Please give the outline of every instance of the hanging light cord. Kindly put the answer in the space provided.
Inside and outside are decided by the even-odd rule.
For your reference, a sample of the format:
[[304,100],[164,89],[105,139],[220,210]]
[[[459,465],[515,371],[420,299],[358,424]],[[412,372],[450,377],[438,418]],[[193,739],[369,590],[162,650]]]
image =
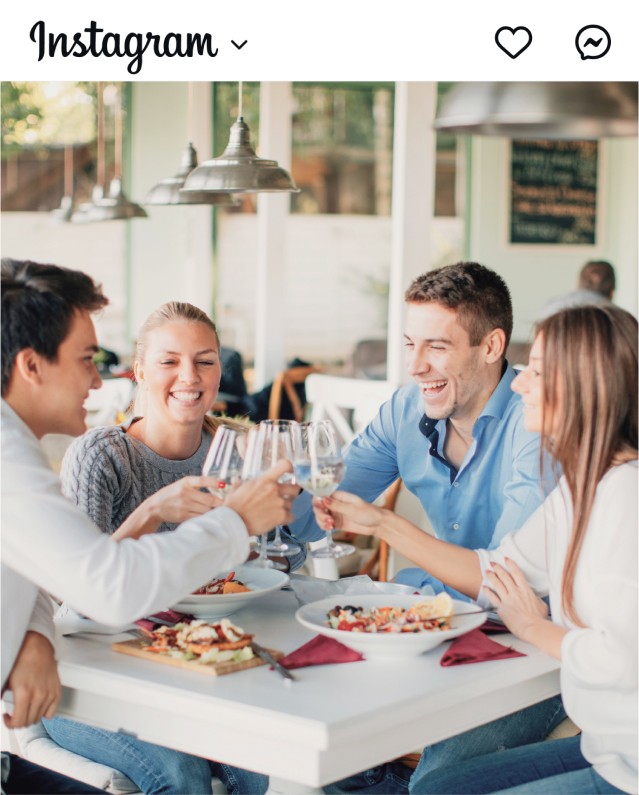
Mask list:
[[239,81],[238,98],[238,118],[241,119],[243,118],[243,85],[242,81]]
[[120,83],[117,87],[116,116],[115,119],[115,178],[121,178],[122,154],[122,120],[123,110],[122,105],[123,101],[122,90],[122,84]]
[[97,141],[97,183],[100,188],[105,188],[104,137],[104,111],[103,88],[103,82],[97,82],[97,113],[98,117]]
[[194,123],[193,125],[194,91],[194,86],[193,82],[189,82],[188,87],[188,131],[189,143],[193,144],[193,131]]

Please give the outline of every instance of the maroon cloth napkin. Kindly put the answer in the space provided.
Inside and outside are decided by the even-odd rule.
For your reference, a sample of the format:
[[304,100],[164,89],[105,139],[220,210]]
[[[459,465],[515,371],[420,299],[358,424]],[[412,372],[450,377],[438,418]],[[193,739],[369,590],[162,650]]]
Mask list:
[[504,624],[488,619],[480,628],[482,632],[488,634],[507,633],[510,631]]
[[524,654],[502,645],[490,639],[480,629],[476,629],[455,639],[444,653],[440,661],[440,666],[448,666],[466,664],[484,661],[490,661],[525,656]]
[[174,624],[181,622],[190,623],[194,618],[192,615],[180,613],[173,610],[167,610],[154,614],[148,618],[140,619],[135,622],[136,625],[149,632],[154,630],[161,625],[153,621],[153,618],[158,617],[156,618],[171,622]]
[[279,659],[279,663],[287,669],[291,669],[324,664],[343,663],[364,660],[363,655],[339,642],[325,636],[319,635],[296,650]]

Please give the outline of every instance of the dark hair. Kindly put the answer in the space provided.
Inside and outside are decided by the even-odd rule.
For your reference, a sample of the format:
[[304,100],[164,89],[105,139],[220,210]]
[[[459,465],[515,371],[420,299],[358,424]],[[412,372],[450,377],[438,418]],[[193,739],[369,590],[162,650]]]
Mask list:
[[107,304],[108,300],[90,277],[82,272],[52,265],[3,258],[1,262],[1,278],[2,376],[1,389],[3,397],[8,387],[17,353],[29,347],[50,361],[55,361],[59,347],[68,334],[74,312],[78,310],[96,311]]
[[476,346],[492,330],[499,328],[505,332],[507,348],[512,332],[513,320],[512,305],[509,289],[502,278],[491,270],[475,262],[461,262],[430,271],[416,278],[405,292],[405,300],[410,303],[436,302],[457,311],[460,325],[468,332],[471,346]]
[[614,267],[608,262],[603,260],[593,260],[586,263],[581,270],[579,278],[578,287],[596,292],[608,298],[612,297],[616,284]]
[[[536,332],[543,335],[543,377],[544,405],[542,441],[560,467],[571,494],[573,506],[573,526],[563,571],[562,598],[564,612],[572,621],[583,626],[575,609],[573,587],[579,556],[587,530],[598,485],[605,474],[619,460],[637,457],[638,430],[638,323],[631,314],[612,305],[603,304],[568,308],[537,323]],[[558,423],[553,416],[556,412],[559,416]]]

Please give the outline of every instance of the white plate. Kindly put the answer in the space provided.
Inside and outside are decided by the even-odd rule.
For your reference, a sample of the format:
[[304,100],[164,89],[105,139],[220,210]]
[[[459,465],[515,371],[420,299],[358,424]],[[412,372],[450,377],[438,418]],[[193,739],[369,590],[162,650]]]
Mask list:
[[[235,579],[239,580],[252,590],[246,592],[226,594],[200,595],[189,595],[173,606],[176,611],[193,615],[197,618],[206,619],[215,619],[228,616],[267,594],[280,589],[289,582],[289,575],[276,569],[266,569],[248,565],[235,566]],[[213,576],[210,579],[227,577],[229,570]]]
[[[407,608],[419,602],[428,601],[433,597],[417,595],[381,594],[383,595],[350,595],[341,601],[333,597],[305,605],[297,610],[296,617],[301,624],[318,633],[335,639],[360,652],[368,659],[387,657],[403,657],[416,656],[460,635],[468,632],[482,625],[486,619],[486,613],[451,618],[451,629],[443,631],[428,631],[412,633],[373,633],[353,632],[331,628],[328,624],[327,613],[338,604],[349,604],[365,608],[389,606]],[[479,611],[479,607],[475,604],[453,599],[454,612],[458,613]]]

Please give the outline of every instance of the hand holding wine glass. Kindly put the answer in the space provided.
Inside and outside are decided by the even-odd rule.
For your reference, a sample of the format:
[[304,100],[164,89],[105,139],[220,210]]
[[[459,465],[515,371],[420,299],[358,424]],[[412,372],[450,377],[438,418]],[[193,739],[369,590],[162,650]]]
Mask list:
[[[295,429],[294,458],[294,471],[299,485],[305,490],[317,497],[326,497],[333,493],[342,481],[345,471],[345,466],[335,428],[330,421],[300,423]],[[338,558],[355,553],[355,546],[342,543],[336,544],[333,540],[330,532],[327,532],[327,544],[325,548],[315,550],[310,554],[316,558]]]

